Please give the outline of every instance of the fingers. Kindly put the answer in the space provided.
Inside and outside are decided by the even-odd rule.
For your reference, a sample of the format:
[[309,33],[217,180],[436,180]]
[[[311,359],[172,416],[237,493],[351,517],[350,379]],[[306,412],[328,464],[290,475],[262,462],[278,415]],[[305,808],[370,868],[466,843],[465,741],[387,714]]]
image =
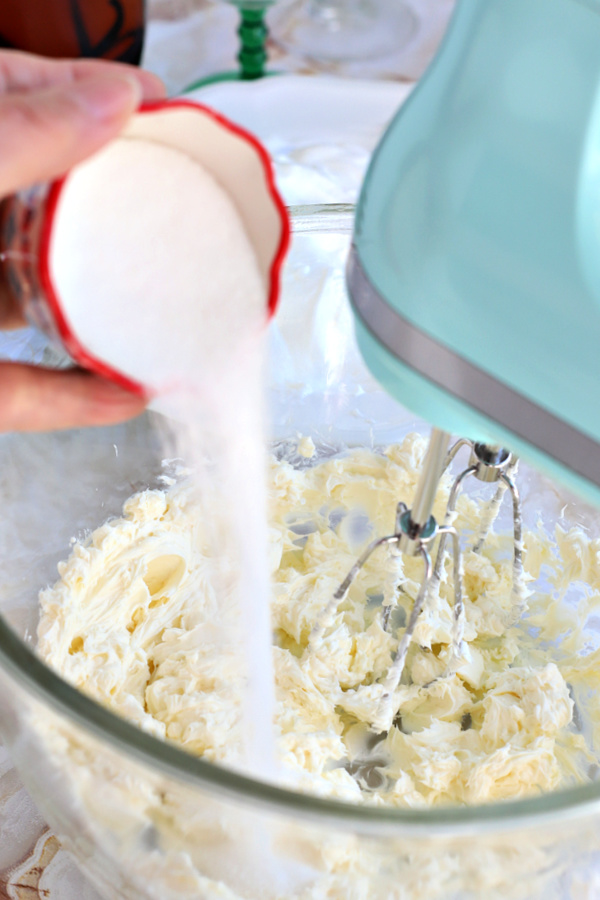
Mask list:
[[165,88],[156,76],[127,65],[100,60],[52,60],[13,51],[0,52],[0,196],[25,187],[32,183],[58,177],[118,135],[142,100],[159,99],[165,95]]
[[[0,196],[11,193],[34,182],[47,180],[59,176],[118,134],[141,100],[159,99],[165,96],[165,89],[160,79],[148,72],[123,64],[99,60],[54,60],[15,51],[0,51]],[[17,328],[26,324],[17,303],[8,290],[3,267],[0,263],[0,329]]]
[[147,71],[121,63],[93,59],[71,60],[57,60],[9,50],[0,52],[0,94],[19,91],[27,91],[69,84],[74,81],[90,77],[101,77],[110,71],[125,74],[138,82],[142,91],[142,99],[147,100],[162,99],[166,93],[164,85],[158,77]]
[[92,76],[63,85],[49,87],[30,92],[15,92],[0,97],[0,195],[6,195],[33,183],[52,179],[65,173],[68,169],[96,151],[108,141],[118,135],[141,101],[142,90],[138,81],[127,74],[110,71],[101,76]]
[[[59,177],[119,134],[142,100],[160,99],[166,95],[161,81],[150,73],[122,64],[97,60],[51,60],[13,51],[1,51],[0,56],[0,198],[35,183]],[[32,431],[116,423],[138,415],[145,408],[145,401],[96,376],[80,371],[60,372],[17,364],[0,363],[0,431]],[[19,327],[25,324],[18,305],[7,289],[0,265],[0,329]]]
[[132,77],[139,83],[142,91],[142,100],[147,101],[164,99],[166,95],[165,85],[159,77],[148,71],[125,64],[100,60],[79,60],[70,63],[75,81],[91,77],[105,75],[109,70]]
[[146,402],[143,398],[127,392],[110,382],[80,370],[58,371],[11,363],[0,363],[0,432],[13,431],[39,431],[114,424],[136,416],[144,410]]

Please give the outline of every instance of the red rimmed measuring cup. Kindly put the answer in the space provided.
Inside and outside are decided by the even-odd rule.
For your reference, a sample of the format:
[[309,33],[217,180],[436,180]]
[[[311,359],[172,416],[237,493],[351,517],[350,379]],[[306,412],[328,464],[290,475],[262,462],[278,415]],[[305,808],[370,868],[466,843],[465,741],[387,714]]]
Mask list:
[[[264,302],[270,316],[275,311],[279,294],[280,271],[289,242],[289,223],[285,207],[275,185],[272,166],[267,152],[253,136],[211,109],[189,101],[175,100],[146,104],[131,120],[119,139],[147,142],[180,151],[209,173],[232,201],[251,245],[264,287]],[[77,364],[133,390],[146,394],[150,393],[148,385],[134,376],[127,366],[117,365],[95,352],[72,324],[54,277],[52,261],[53,243],[61,213],[61,205],[75,168],[60,180],[23,191],[5,201],[0,235],[2,256],[9,285],[22,307],[28,320],[64,349]],[[170,303],[168,279],[165,283],[165,303]],[[163,250],[168,270],[168,246]],[[95,209],[85,210],[85,215],[94,216]],[[181,197],[176,201],[185,204],[187,198]],[[168,324],[169,310],[165,308],[165,317]],[[111,259],[103,262],[110,268]]]

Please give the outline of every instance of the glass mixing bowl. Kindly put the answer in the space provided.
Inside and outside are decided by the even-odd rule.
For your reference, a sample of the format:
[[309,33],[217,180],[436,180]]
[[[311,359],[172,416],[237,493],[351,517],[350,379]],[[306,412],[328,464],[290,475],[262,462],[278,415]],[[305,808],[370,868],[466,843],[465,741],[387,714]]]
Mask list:
[[[26,785],[57,835],[106,898],[198,898],[387,900],[409,898],[559,898],[596,896],[600,880],[600,784],[592,780],[585,786],[520,801],[468,808],[416,810],[363,807],[305,795],[257,781],[194,757],[137,729],[66,684],[34,654],[39,589],[56,579],[56,563],[68,555],[70,538],[80,537],[120,511],[123,501],[140,488],[157,485],[165,449],[165,428],[158,415],[147,414],[133,422],[116,427],[34,435],[4,435],[0,440],[0,465],[4,513],[0,527],[2,566],[0,601],[0,730]],[[285,275],[281,310],[271,334],[269,391],[276,448],[309,433],[326,453],[346,445],[379,446],[425,426],[389,398],[366,372],[355,345],[342,276],[352,217],[348,206],[295,208],[295,236]],[[598,516],[525,469],[520,478],[526,522],[543,510],[545,526],[573,522],[594,527]],[[8,356],[48,360],[49,349],[31,332],[7,342]]]
[[[162,900],[367,900],[585,898],[600,897],[600,787],[592,767],[587,785],[524,800],[468,808],[400,809],[353,805],[302,794],[251,779],[192,756],[137,729],[72,688],[34,654],[39,590],[56,580],[56,564],[69,555],[72,538],[82,538],[111,516],[119,515],[124,501],[137,490],[158,484],[166,449],[164,422],[149,413],[130,423],[109,428],[36,435],[0,436],[0,471],[3,514],[0,524],[0,731],[25,783],[55,833],[106,898],[156,898]],[[307,79],[307,84],[283,76],[250,86],[217,86],[201,98],[212,103],[230,97],[220,108],[250,127],[267,110],[273,121],[271,136],[258,132],[273,153],[288,204],[311,203],[293,210],[295,233],[285,272],[281,308],[271,328],[268,388],[273,442],[278,453],[296,445],[298,434],[311,435],[324,455],[349,445],[380,447],[427,426],[390,399],[371,378],[356,347],[343,279],[352,214],[347,206],[314,206],[336,200],[352,204],[367,158],[383,125],[401,99],[394,88]],[[598,535],[599,515],[524,468],[519,477],[526,525],[535,526],[539,515],[549,535],[557,524],[576,524]],[[53,353],[33,331],[2,337],[2,355],[53,364]],[[583,596],[591,613],[582,656],[598,645],[597,598],[567,572],[564,605],[572,610]],[[285,141],[279,133],[287,113],[290,131]],[[594,712],[594,696],[580,708]],[[581,713],[581,730],[592,728]],[[498,526],[511,530],[508,516]],[[548,659],[559,649],[547,646]],[[319,120],[319,134],[309,132]]]

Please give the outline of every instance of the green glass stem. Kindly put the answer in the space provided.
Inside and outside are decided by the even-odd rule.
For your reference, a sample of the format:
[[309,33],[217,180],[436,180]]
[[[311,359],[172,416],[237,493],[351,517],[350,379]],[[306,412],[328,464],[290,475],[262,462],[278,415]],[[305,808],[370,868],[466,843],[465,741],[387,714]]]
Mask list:
[[241,20],[238,32],[241,44],[237,59],[240,64],[240,72],[239,77],[243,80],[252,80],[263,77],[267,58],[266,45],[268,30],[264,20],[265,14],[265,6],[258,8],[252,8],[241,6],[240,10]]

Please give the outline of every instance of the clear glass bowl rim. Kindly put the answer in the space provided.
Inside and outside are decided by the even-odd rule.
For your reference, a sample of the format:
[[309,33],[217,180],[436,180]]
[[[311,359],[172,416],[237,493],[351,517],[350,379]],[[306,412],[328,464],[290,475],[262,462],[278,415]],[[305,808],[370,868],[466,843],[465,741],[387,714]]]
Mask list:
[[[254,779],[191,755],[172,744],[159,740],[114,714],[70,685],[48,667],[15,633],[0,615],[0,665],[5,672],[39,701],[116,750],[160,773],[210,794],[284,816],[295,815],[319,825],[327,825],[381,836],[414,838],[419,835],[447,837],[507,831],[517,827],[534,828],[560,820],[600,814],[600,781],[521,800],[467,807],[448,806],[423,809],[389,808],[360,805],[303,794]],[[351,234],[354,208],[348,203],[290,207],[294,235],[314,233]]]

